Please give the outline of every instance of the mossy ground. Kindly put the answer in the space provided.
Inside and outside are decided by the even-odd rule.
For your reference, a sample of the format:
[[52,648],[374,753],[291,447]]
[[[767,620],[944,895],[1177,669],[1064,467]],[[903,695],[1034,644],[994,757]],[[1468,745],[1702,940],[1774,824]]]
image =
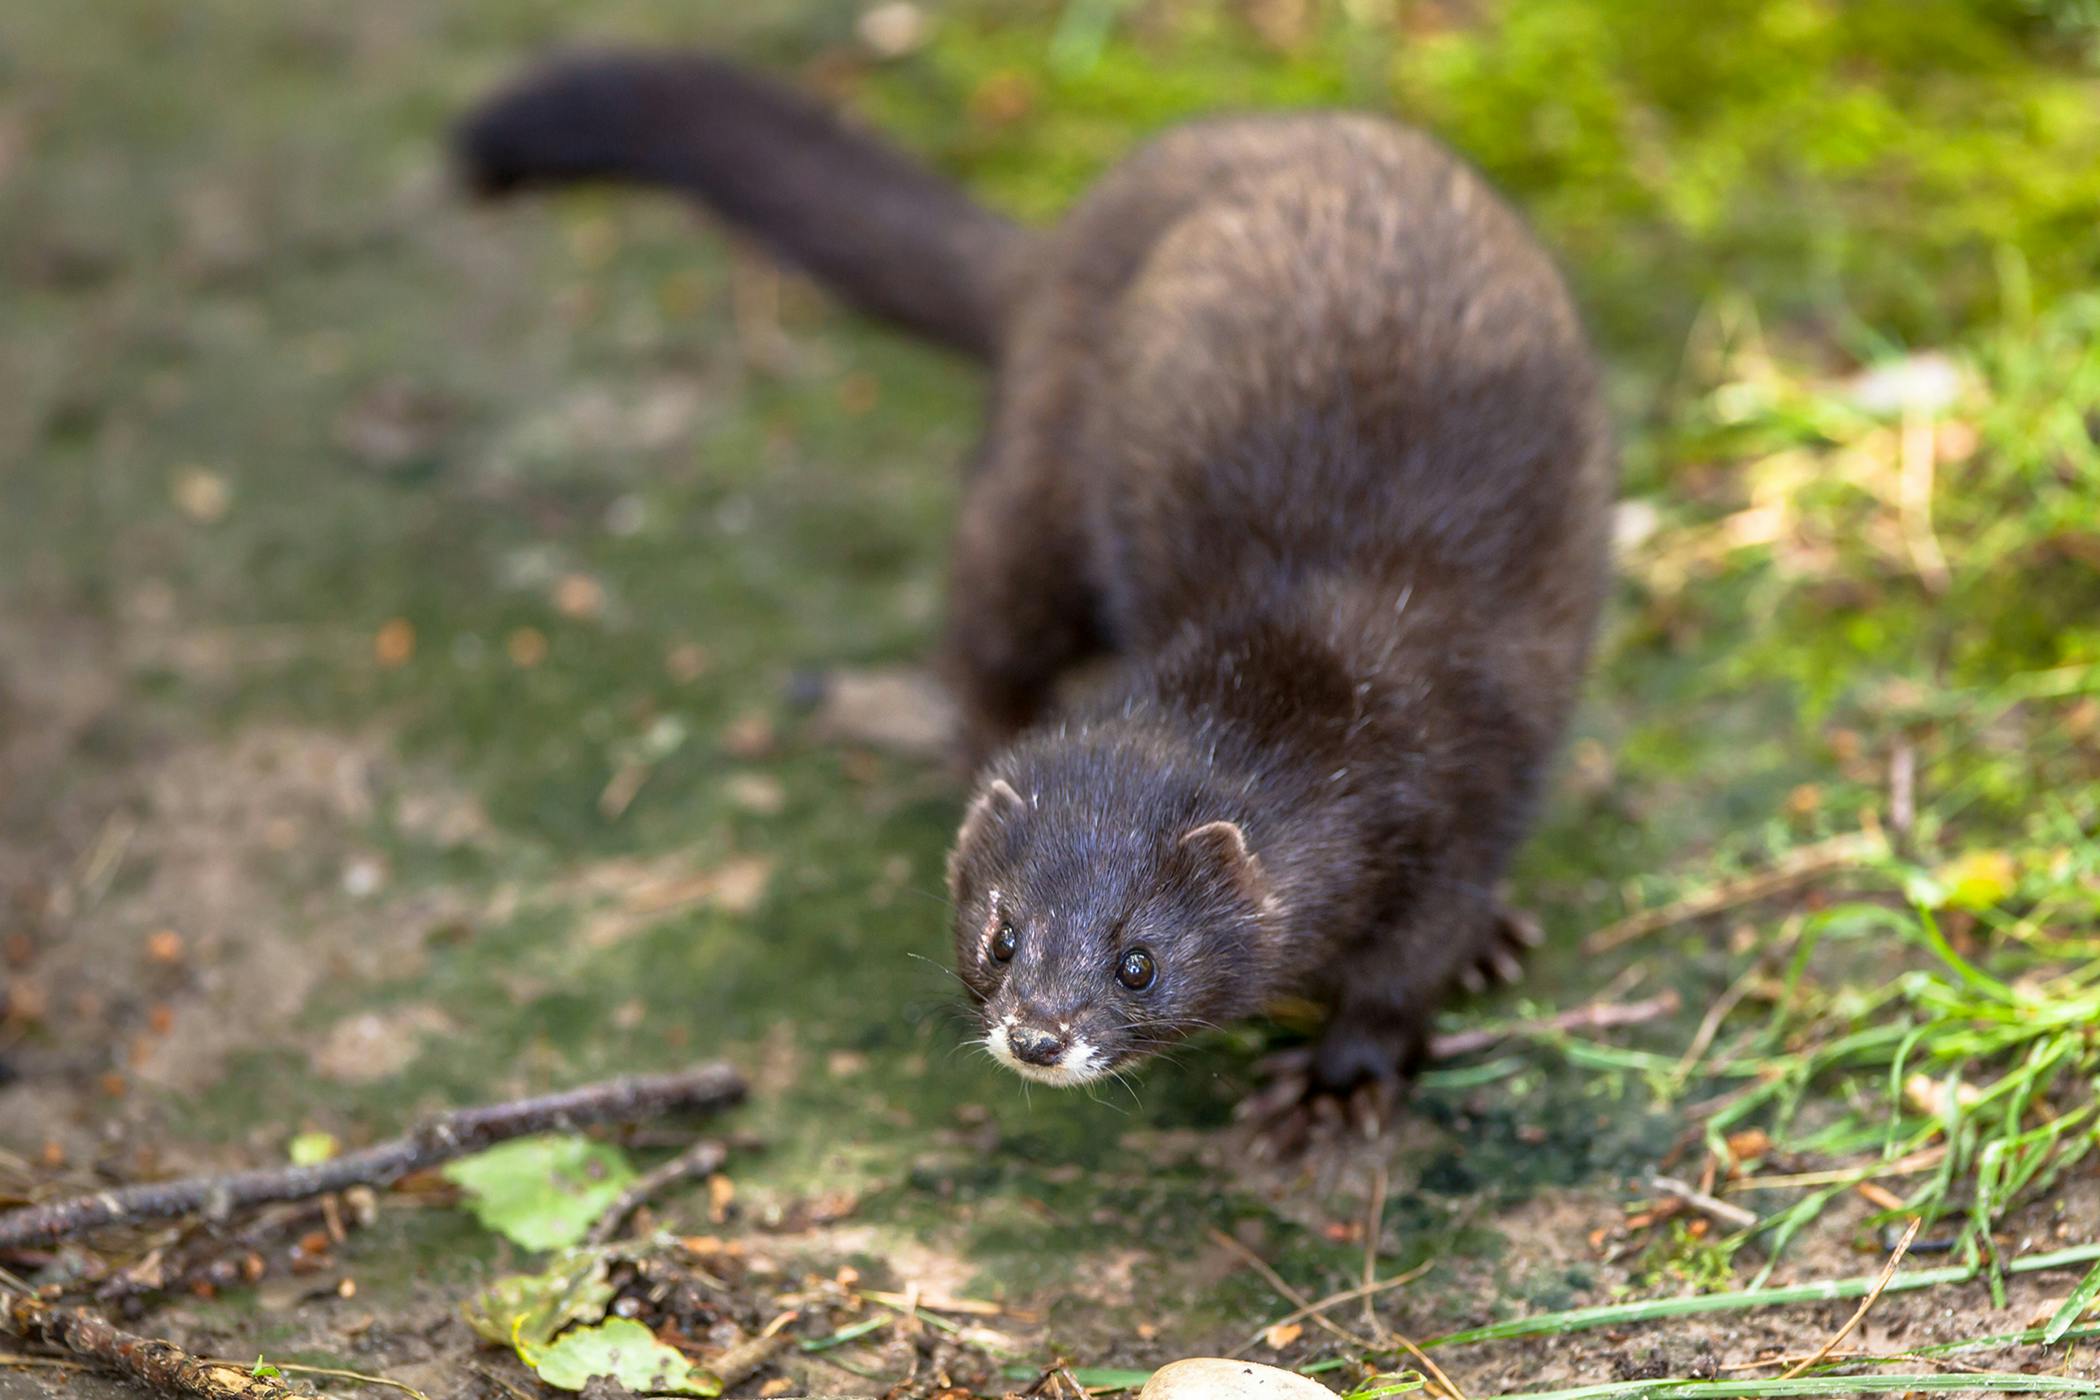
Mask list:
[[[1148,130],[1214,109],[1340,102],[1395,112],[1444,134],[1512,194],[1566,261],[1609,359],[1627,452],[1628,566],[1591,706],[1519,885],[1556,939],[1523,991],[1469,1018],[1677,988],[1685,1013],[1620,1036],[1669,1055],[1809,896],[1747,907],[1595,961],[1574,951],[1584,931],[1889,813],[1892,763],[1916,773],[1911,864],[2003,855],[2014,873],[1965,920],[1968,942],[2092,939],[2100,577],[2100,240],[2100,17],[2070,0],[1553,0],[1500,4],[1383,0],[967,0],[929,8],[929,43],[895,61],[869,55],[846,3],[745,7],[374,0],[356,5],[111,0],[0,13],[0,807],[14,1087],[0,1091],[0,1147],[62,1156],[75,1177],[268,1159],[302,1126],[382,1137],[419,1109],[727,1053],[753,1068],[758,1092],[738,1121],[770,1145],[734,1165],[747,1223],[820,1190],[859,1198],[846,1226],[783,1244],[1049,1308],[1039,1353],[1143,1363],[1229,1342],[1282,1308],[1205,1233],[1234,1228],[1313,1293],[1357,1277],[1362,1191],[1231,1171],[1223,1131],[1259,1038],[1223,1037],[1096,1099],[1021,1092],[960,1044],[945,973],[939,872],[958,792],[938,763],[820,733],[790,698],[802,671],[912,664],[935,628],[956,466],[973,433],[980,386],[968,368],[851,319],[659,200],[590,195],[492,212],[467,208],[442,178],[445,121],[544,44],[571,39],[705,40],[804,73],[1008,209],[1044,217]],[[1416,1330],[1587,1299],[1638,1273],[1584,1247],[1687,1127],[1644,1083],[1520,1048],[1506,1074],[1431,1082],[1396,1145],[1382,1269],[1439,1259],[1429,1285],[1386,1301],[1386,1320]],[[441,1316],[499,1250],[458,1220],[415,1211],[351,1242],[337,1264],[390,1322]],[[1966,379],[1922,426],[1937,466],[1926,533],[1902,493],[1919,426],[1858,408],[1847,375],[1917,350],[1949,351]],[[232,1344],[328,1346],[322,1321],[263,1322],[240,1294],[189,1321]],[[1817,967],[1823,994],[1887,976],[1887,951]],[[1854,1273],[1850,1225],[1830,1222],[1803,1257]],[[1502,1361],[1473,1380],[1545,1380],[1540,1364]]]

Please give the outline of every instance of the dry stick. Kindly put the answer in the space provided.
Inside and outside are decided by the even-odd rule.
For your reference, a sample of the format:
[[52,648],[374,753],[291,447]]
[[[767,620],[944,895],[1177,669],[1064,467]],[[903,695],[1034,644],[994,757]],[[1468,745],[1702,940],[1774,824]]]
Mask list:
[[1680,1179],[1663,1175],[1654,1175],[1650,1184],[1658,1191],[1677,1199],[1694,1210],[1724,1224],[1740,1229],[1750,1229],[1759,1223],[1760,1217],[1744,1208],[1722,1200]]
[[1299,1321],[1344,1303],[1406,1285],[1422,1277],[1431,1269],[1433,1261],[1427,1261],[1413,1269],[1367,1285],[1342,1291],[1308,1304],[1255,1330],[1241,1345],[1228,1355],[1232,1358],[1238,1358],[1275,1328]]
[[[418,1400],[431,1400],[426,1393],[403,1382],[386,1377],[344,1369],[289,1362],[270,1362],[269,1365],[284,1373],[321,1376],[353,1381],[363,1385],[377,1386],[394,1390]],[[205,1365],[227,1367],[247,1371],[255,1364],[226,1358],[209,1358],[204,1360]]]
[[1923,1216],[1914,1217],[1885,1264],[1873,1287],[1862,1299],[1858,1307],[1847,1322],[1811,1357],[1796,1364],[1778,1378],[1783,1381],[1796,1379],[1820,1363],[1856,1329],[1875,1305],[1893,1278],[1901,1261],[1918,1234],[1923,1222]]
[[0,1320],[11,1331],[34,1343],[49,1346],[119,1373],[159,1392],[208,1400],[295,1400],[295,1393],[274,1378],[253,1375],[247,1367],[231,1366],[194,1357],[171,1343],[120,1330],[86,1309],[54,1307],[22,1294],[0,1298]]
[[1307,1318],[1342,1341],[1363,1351],[1372,1352],[1380,1349],[1375,1343],[1351,1333],[1325,1316],[1324,1312],[1309,1302],[1305,1295],[1294,1288],[1254,1251],[1222,1230],[1212,1227],[1208,1230],[1213,1239],[1230,1250],[1255,1269],[1278,1294],[1303,1311]]
[[1819,875],[1855,863],[1886,848],[1880,837],[1854,831],[1791,850],[1769,869],[1703,888],[1655,909],[1636,913],[1592,932],[1584,942],[1584,951],[1594,954],[1609,951],[1666,928],[1740,904],[1774,895]]
[[900,1310],[910,1307],[926,1312],[988,1317],[1010,1317],[1022,1322],[1041,1321],[1040,1314],[1022,1309],[1011,1308],[1001,1303],[978,1299],[933,1297],[860,1288],[858,1296]]
[[[1281,1277],[1267,1262],[1246,1246],[1221,1230],[1212,1227],[1209,1232],[1213,1238],[1241,1257],[1259,1272],[1275,1291],[1301,1310],[1291,1320],[1304,1316],[1346,1343],[1366,1352],[1376,1352],[1383,1348],[1365,1339],[1353,1335],[1326,1317],[1323,1308],[1332,1302],[1313,1303]],[[1423,1367],[1452,1400],[1466,1400],[1464,1392],[1449,1379],[1437,1364],[1409,1339],[1397,1333],[1390,1333],[1391,1338]]]
[[628,1186],[600,1216],[587,1233],[585,1244],[601,1245],[611,1242],[634,1212],[658,1193],[677,1182],[691,1178],[708,1176],[720,1169],[727,1157],[726,1149],[720,1142],[702,1139],[676,1156],[645,1173]]
[[1687,1083],[1718,1035],[1722,1025],[1747,996],[1761,974],[1761,968],[1754,964],[1736,979],[1708,1009],[1687,1049],[1672,1072],[1671,1081],[1680,1086]]
[[1531,1033],[1600,1030],[1645,1023],[1673,1014],[1682,1003],[1674,991],[1647,1000],[1628,1004],[1602,1002],[1583,1006],[1533,1023],[1473,1028],[1431,1037],[1427,1052],[1432,1060],[1449,1059],[1491,1047],[1509,1039]]
[[1365,1248],[1361,1279],[1363,1287],[1362,1312],[1364,1323],[1374,1338],[1382,1339],[1387,1332],[1375,1311],[1370,1289],[1376,1277],[1376,1267],[1383,1231],[1383,1215],[1389,1189],[1389,1168],[1382,1159],[1376,1166],[1373,1193],[1367,1209],[1365,1228]]
[[302,1199],[359,1185],[386,1186],[406,1175],[519,1136],[682,1111],[720,1109],[742,1100],[746,1085],[737,1070],[717,1062],[676,1074],[627,1077],[537,1098],[452,1111],[438,1115],[401,1138],[311,1166],[293,1166],[144,1184],[0,1214],[0,1249],[49,1242],[104,1226],[201,1212],[220,1220],[239,1208],[262,1203]]
[[1947,1148],[1941,1146],[1926,1149],[1891,1162],[1876,1161],[1864,1166],[1834,1169],[1824,1171],[1765,1177],[1747,1177],[1735,1183],[1733,1188],[1739,1191],[1809,1188],[1832,1185],[1849,1185],[1873,1179],[1917,1175],[1936,1168],[1947,1154]]

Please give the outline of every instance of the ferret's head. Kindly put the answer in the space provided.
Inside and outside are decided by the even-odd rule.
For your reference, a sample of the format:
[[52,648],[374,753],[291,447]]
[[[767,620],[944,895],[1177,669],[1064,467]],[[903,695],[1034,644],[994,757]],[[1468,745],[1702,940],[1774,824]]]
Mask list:
[[1061,737],[1025,742],[1001,757],[979,782],[948,865],[955,914],[956,966],[981,1015],[985,1046],[998,1061],[1031,1081],[1080,1085],[1128,1066],[1199,1028],[1247,1014],[1262,1004],[1263,921],[1277,914],[1267,875],[1241,823],[1221,813],[1189,765],[1158,756],[1143,745]]

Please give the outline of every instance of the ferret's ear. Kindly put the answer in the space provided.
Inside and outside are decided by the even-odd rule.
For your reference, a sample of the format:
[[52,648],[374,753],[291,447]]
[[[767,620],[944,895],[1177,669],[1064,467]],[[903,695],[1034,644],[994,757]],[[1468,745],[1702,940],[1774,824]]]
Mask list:
[[1238,892],[1258,906],[1266,907],[1271,897],[1269,881],[1261,862],[1248,846],[1243,829],[1236,822],[1217,820],[1195,827],[1183,835],[1179,844],[1199,861],[1219,871]]
[[964,851],[975,843],[989,826],[1003,815],[1018,814],[1026,809],[1025,801],[1013,786],[1002,778],[993,778],[971,801],[958,831],[955,845],[949,856],[947,872],[951,896],[959,902],[965,895],[962,885],[962,859]]

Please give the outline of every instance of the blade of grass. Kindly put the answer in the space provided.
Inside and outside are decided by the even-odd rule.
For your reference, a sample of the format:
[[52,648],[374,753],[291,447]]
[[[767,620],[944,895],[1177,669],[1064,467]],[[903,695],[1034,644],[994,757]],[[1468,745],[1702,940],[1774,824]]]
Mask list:
[[[1708,1294],[1597,1306],[1534,1316],[1449,1334],[1423,1343],[1426,1347],[1450,1347],[1544,1335],[1560,1335],[1599,1328],[1681,1317],[1863,1298],[1874,1286],[1875,1278],[1861,1277],[1730,1293]],[[2008,1274],[2023,1274],[2088,1265],[2100,1260],[2100,1243],[2027,1256],[2007,1263]],[[1972,1282],[1983,1274],[1980,1266],[1952,1266],[1897,1275],[1883,1291],[1899,1293]]]
[[1808,1377],[1792,1380],[1686,1380],[1622,1382],[1543,1392],[1519,1392],[1482,1398],[1486,1400],[1661,1400],[1683,1396],[1688,1400],[1754,1400],[1758,1397],[1851,1396],[1868,1394],[1961,1393],[2056,1394],[2100,1396],[2100,1382],[2020,1373],[1962,1373]]
[[2043,1330],[2042,1340],[2047,1344],[2054,1344],[2064,1336],[2100,1295],[2100,1264],[2096,1264],[2085,1276],[2071,1294],[2052,1316]]

